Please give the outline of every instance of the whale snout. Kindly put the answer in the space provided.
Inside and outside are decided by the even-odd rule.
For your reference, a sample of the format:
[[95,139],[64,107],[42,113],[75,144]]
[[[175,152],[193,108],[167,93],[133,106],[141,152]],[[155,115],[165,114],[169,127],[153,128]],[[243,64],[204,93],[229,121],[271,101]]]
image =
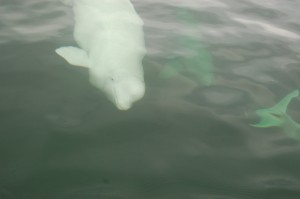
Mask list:
[[116,107],[121,110],[126,110],[130,109],[134,102],[138,101],[139,100],[144,96],[145,90],[145,86],[144,81],[137,78],[128,78],[121,81],[117,81],[114,85],[114,90],[113,97]]
[[120,101],[116,101],[115,104],[118,109],[121,110],[125,111],[131,108],[132,104],[133,103],[128,102],[124,102],[126,103]]
[[97,76],[91,76],[92,78],[90,80],[93,85],[104,92],[110,100],[119,110],[126,110],[130,109],[134,102],[138,101],[139,100],[144,96],[145,92],[145,84],[143,78],[144,77],[129,76],[131,75],[127,76],[120,76],[112,78],[113,77],[108,77],[104,80],[101,78],[97,78]]

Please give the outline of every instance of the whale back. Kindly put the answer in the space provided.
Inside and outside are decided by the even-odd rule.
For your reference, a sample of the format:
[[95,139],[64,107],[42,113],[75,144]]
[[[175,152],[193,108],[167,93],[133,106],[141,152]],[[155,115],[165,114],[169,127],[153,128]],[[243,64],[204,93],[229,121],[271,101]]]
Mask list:
[[[89,51],[91,47],[95,40],[103,40],[102,36],[109,34],[114,34],[110,37],[115,37],[117,43],[118,41],[118,37],[127,36],[126,34],[134,34],[137,38],[134,40],[140,40],[139,46],[143,48],[142,50],[145,51],[145,44],[141,44],[144,42],[143,28],[143,22],[137,13],[132,5],[129,0],[74,0],[74,5],[73,5],[75,25],[74,28],[74,37],[80,47],[87,51]],[[137,42],[128,41],[133,45]]]

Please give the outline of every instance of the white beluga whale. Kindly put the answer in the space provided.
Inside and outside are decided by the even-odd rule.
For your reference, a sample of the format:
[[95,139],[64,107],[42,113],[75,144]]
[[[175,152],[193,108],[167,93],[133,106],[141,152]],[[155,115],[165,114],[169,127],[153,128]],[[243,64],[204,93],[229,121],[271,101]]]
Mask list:
[[145,92],[145,87],[142,60],[146,52],[144,40],[143,25],[143,21],[136,12],[130,0],[62,0],[62,2],[73,7],[74,17],[74,37],[79,47],[65,46],[56,49],[56,53],[63,57],[69,64],[77,66],[87,67],[89,70],[90,81],[92,85],[103,91],[112,102],[121,110],[126,110],[130,108],[132,104],[142,98]]

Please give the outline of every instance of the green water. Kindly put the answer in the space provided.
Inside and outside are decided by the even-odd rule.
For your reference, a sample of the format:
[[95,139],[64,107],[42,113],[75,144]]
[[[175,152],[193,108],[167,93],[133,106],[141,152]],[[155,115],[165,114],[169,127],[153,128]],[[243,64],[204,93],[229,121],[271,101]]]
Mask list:
[[[268,110],[294,90],[300,89],[300,44],[299,1],[287,1],[273,0],[262,2],[251,0],[229,1],[188,0],[184,1],[136,0],[133,3],[144,22],[145,39],[148,52],[144,60],[146,91],[145,97],[127,111],[120,111],[100,92],[89,84],[87,71],[67,64],[53,52],[57,47],[74,43],[73,36],[72,12],[57,1],[43,0],[1,0],[0,5],[0,157],[0,199],[300,199],[300,141],[286,132],[290,127],[277,125],[261,128],[255,126],[260,120],[256,110]],[[296,95],[288,104],[286,113],[293,123],[300,123],[300,100]],[[278,120],[280,114],[276,113],[270,116]]]

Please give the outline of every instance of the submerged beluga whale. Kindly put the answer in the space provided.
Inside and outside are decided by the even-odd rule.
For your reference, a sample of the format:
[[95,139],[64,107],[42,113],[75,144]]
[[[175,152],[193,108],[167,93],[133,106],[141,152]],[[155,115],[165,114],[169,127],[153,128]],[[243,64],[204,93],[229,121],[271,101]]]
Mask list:
[[119,110],[126,110],[130,108],[132,104],[140,99],[144,96],[145,90],[144,75],[143,71],[142,60],[146,52],[144,40],[143,26],[143,22],[137,13],[129,0],[60,0],[65,4],[73,7],[74,19],[74,38],[80,48],[71,46],[64,46],[56,49],[56,53],[64,58],[71,65],[86,67],[89,69],[89,75],[91,84],[104,92],[107,96],[116,106]]

